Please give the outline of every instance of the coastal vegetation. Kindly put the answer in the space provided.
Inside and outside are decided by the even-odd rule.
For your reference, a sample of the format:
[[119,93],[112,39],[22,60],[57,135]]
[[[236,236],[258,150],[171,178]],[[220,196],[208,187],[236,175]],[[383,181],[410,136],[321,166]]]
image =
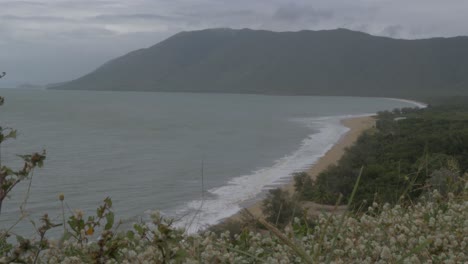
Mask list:
[[357,210],[369,207],[373,202],[395,204],[416,199],[428,189],[436,189],[442,193],[446,193],[448,188],[456,192],[456,186],[462,189],[461,178],[468,170],[468,112],[466,106],[453,105],[449,106],[446,105],[421,109],[397,109],[393,111],[380,112],[376,117],[376,123],[374,128],[362,134],[354,145],[350,147],[336,165],[331,166],[321,173],[313,181],[306,175],[296,176],[296,190],[300,192],[302,200],[309,200],[326,204],[335,204],[341,195],[341,204],[347,204],[353,189],[353,183],[357,180],[362,166],[362,180],[352,203],[352,209]]
[[[152,213],[152,223],[136,223],[131,230],[120,230],[119,225],[114,223],[111,201],[107,198],[94,216],[86,216],[78,210],[68,214],[63,238],[46,238],[45,233],[52,228],[62,228],[50,221],[46,214],[41,220],[43,224],[38,229],[38,236],[34,238],[24,238],[16,235],[16,243],[8,243],[6,230],[2,232],[0,247],[0,263],[209,263],[421,263],[425,262],[440,263],[463,263],[468,261],[467,249],[468,187],[465,180],[463,190],[455,194],[451,192],[444,196],[436,190],[429,191],[409,205],[401,204],[394,205],[373,203],[370,207],[360,213],[332,214],[322,214],[314,220],[314,225],[310,225],[296,217],[288,227],[281,231],[260,219],[259,223],[268,231],[255,232],[245,228],[235,235],[226,230],[220,234],[209,231],[191,235],[185,235],[183,230],[172,227],[172,221],[164,218],[157,212]],[[58,197],[62,202],[65,197]]]
[[[23,237],[6,228],[0,231],[0,263],[258,263],[462,263],[468,261],[467,251],[468,247],[468,189],[467,160],[468,112],[464,106],[449,106],[445,105],[420,109],[404,109],[378,113],[376,126],[362,135],[353,147],[349,148],[338,164],[327,169],[314,181],[305,172],[295,174],[297,192],[291,195],[281,190],[272,190],[264,202],[265,220],[245,213],[250,219],[230,227],[211,229],[195,234],[186,234],[183,229],[176,228],[173,221],[162,216],[157,212],[152,213],[150,223],[137,222],[130,228],[122,228],[120,222],[116,221],[111,198],[106,198],[93,215],[85,215],[83,211],[67,208],[65,194],[58,195],[57,203],[63,207],[62,215],[57,218],[44,214],[39,223],[30,219],[36,231],[35,237]],[[312,216],[300,206],[305,200],[347,205],[350,210],[339,213],[330,212]],[[46,157],[42,155],[40,160],[33,162],[33,156],[24,156],[26,167],[38,167]],[[61,236],[52,236],[48,233],[53,229],[61,231]],[[343,179],[348,185],[340,184]]]

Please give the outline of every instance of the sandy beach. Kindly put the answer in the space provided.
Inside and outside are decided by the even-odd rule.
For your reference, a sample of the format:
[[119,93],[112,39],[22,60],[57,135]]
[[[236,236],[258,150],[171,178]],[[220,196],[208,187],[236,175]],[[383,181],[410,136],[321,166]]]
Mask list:
[[[345,151],[345,149],[353,145],[362,132],[374,126],[376,120],[371,116],[366,116],[364,117],[359,117],[344,119],[341,121],[343,125],[349,128],[349,131],[344,135],[341,138],[329,151],[310,167],[307,171],[310,177],[315,178],[318,174],[329,166],[336,163],[341,158]],[[262,217],[262,211],[261,209],[262,201],[258,201],[247,208],[255,217]],[[294,192],[294,180],[292,179],[285,185],[282,188],[292,193]],[[242,217],[240,212],[224,220],[226,221],[238,220]],[[322,210],[325,208],[321,207],[316,210]]]

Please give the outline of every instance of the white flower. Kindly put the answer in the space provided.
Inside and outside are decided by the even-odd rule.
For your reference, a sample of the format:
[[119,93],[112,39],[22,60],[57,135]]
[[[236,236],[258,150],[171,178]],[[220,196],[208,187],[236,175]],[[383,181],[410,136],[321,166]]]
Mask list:
[[387,260],[391,259],[392,255],[390,249],[386,246],[385,245],[382,249],[381,254],[380,252],[380,257],[385,260]]
[[84,214],[84,212],[80,209],[75,209],[74,214],[77,219],[82,219],[82,218]]

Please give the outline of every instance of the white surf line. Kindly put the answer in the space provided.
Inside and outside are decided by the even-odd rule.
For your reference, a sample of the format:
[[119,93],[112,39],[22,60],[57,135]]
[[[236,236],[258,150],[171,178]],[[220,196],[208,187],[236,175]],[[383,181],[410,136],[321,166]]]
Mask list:
[[[185,213],[192,211],[186,215],[193,218],[193,210],[197,216],[198,220],[196,225],[187,226],[187,219],[182,219],[175,226],[188,228],[187,233],[192,234],[218,223],[224,219],[233,215],[240,211],[242,208],[241,204],[246,201],[254,199],[264,191],[276,187],[286,184],[291,180],[292,173],[304,170],[316,164],[321,157],[322,157],[346,135],[350,129],[341,122],[347,119],[370,116],[374,116],[378,113],[364,113],[362,114],[355,114],[291,119],[315,130],[318,123],[321,126],[318,133],[309,134],[306,138],[302,140],[300,147],[291,153],[275,161],[272,166],[253,171],[247,174],[238,176],[231,179],[225,185],[208,190],[209,193],[214,194],[217,198],[203,201],[204,205],[202,209],[195,210],[200,207],[201,199],[196,199],[188,202],[185,206],[186,207],[178,211]],[[403,102],[413,104],[420,108],[424,108],[428,106],[423,103],[410,100],[394,98],[383,98]]]
[[383,97],[383,98],[396,101],[404,102],[412,104],[419,108],[425,108],[429,105],[428,104],[421,102],[413,100],[408,99],[396,98],[387,97]]
[[[375,115],[372,113],[366,114],[331,116],[291,119],[294,121],[299,122],[308,127],[316,129],[319,124],[319,132],[310,134],[306,138],[302,140],[300,147],[288,155],[275,161],[272,166],[253,171],[245,175],[239,176],[232,178],[226,185],[207,190],[217,198],[204,201],[204,205],[202,210],[195,210],[202,203],[199,199],[188,202],[185,207],[180,212],[187,211],[195,211],[198,216],[199,220],[196,225],[189,227],[188,233],[194,233],[214,224],[219,223],[221,220],[233,215],[242,209],[241,203],[258,198],[259,194],[269,189],[283,185],[291,180],[292,173],[304,170],[312,166],[332,148],[350,130],[340,122],[344,119],[361,117]],[[178,223],[178,227],[187,227],[187,218]]]

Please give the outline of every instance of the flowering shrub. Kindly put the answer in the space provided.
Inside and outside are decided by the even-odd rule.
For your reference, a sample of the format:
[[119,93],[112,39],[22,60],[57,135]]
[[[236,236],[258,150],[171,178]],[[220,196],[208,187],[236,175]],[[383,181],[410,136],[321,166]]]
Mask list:
[[[280,234],[268,227],[271,232],[254,233],[246,229],[232,237],[228,232],[217,234],[209,231],[201,234],[185,235],[183,231],[172,227],[172,222],[160,216],[157,212],[152,215],[152,223],[143,223],[135,224],[132,230],[116,232],[110,199],[106,199],[103,205],[97,211],[97,215],[86,218],[81,211],[77,211],[69,218],[64,237],[57,240],[44,238],[45,231],[58,225],[50,223],[46,215],[42,220],[44,225],[38,229],[43,231],[37,238],[27,239],[18,237],[15,244],[8,243],[4,232],[0,244],[2,256],[0,263],[137,263],[302,263],[306,262],[327,263],[467,263],[468,256],[468,185],[457,195],[450,193],[446,196],[441,196],[436,189],[410,206],[379,204],[375,203],[367,209],[366,213],[351,213],[347,215],[323,214],[318,217],[313,227],[306,226],[301,219],[297,219]],[[299,255],[302,249],[306,257]]]

